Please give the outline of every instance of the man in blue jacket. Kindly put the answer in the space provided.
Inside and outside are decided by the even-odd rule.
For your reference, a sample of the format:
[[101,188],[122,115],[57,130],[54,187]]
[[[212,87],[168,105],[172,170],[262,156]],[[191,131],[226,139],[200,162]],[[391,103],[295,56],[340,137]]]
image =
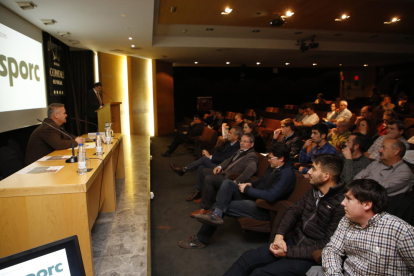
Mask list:
[[203,224],[197,235],[191,237],[186,241],[180,241],[179,246],[183,248],[190,249],[204,248],[214,233],[218,226],[223,225],[223,220],[224,214],[234,217],[249,217],[255,219],[264,221],[269,220],[269,214],[267,210],[257,207],[255,199],[263,199],[269,202],[274,202],[278,200],[286,199],[294,189],[296,178],[292,165],[289,161],[289,156],[290,152],[288,147],[282,143],[275,143],[269,150],[268,158],[270,165],[263,177],[251,183],[242,183],[238,184],[230,180],[224,180],[217,194],[216,200],[217,202],[213,211],[209,213],[196,215],[195,218]]
[[197,160],[189,164],[185,167],[180,167],[174,164],[170,165],[172,170],[182,177],[187,171],[192,171],[198,168],[198,173],[196,182],[195,187],[195,192],[191,196],[186,199],[186,201],[192,201],[201,197],[201,184],[204,176],[202,172],[204,168],[215,168],[219,164],[236,153],[236,151],[240,149],[240,139],[243,133],[243,129],[239,126],[235,126],[230,130],[228,139],[225,143],[220,150],[216,150],[211,154],[206,150],[202,151],[203,156]]

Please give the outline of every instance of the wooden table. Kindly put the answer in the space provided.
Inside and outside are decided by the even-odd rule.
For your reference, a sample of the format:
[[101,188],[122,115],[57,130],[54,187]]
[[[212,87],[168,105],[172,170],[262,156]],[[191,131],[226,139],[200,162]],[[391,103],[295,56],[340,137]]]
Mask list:
[[[6,256],[74,235],[78,235],[86,275],[94,275],[91,236],[91,230],[99,212],[112,212],[116,210],[116,201],[115,178],[125,178],[122,139],[122,134],[114,134],[113,145],[103,145],[104,155],[99,159],[90,159],[93,170],[84,175],[77,175],[77,163],[67,164],[64,160],[36,162],[27,167],[52,166],[65,166],[58,173],[26,174],[14,174],[0,182],[0,257]],[[48,155],[71,155],[71,150],[59,150]],[[95,149],[86,149],[87,158],[96,158]]]

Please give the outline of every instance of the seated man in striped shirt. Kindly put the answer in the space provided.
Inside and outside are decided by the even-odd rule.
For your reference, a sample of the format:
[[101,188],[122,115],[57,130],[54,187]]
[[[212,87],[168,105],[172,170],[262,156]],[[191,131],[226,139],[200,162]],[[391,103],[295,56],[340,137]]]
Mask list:
[[[414,271],[414,227],[402,220],[385,212],[388,204],[387,190],[374,180],[368,179],[359,179],[349,183],[344,187],[345,199],[341,202],[345,210],[345,215],[340,222],[336,231],[322,252],[322,261],[325,275],[411,275]],[[346,258],[343,265],[343,256]]]

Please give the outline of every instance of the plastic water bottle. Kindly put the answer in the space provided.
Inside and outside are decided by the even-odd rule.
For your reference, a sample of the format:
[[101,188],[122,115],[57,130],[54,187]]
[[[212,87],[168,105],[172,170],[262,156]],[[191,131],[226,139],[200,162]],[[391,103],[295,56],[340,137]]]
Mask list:
[[96,133],[96,155],[98,156],[102,156],[103,154],[102,143],[102,139],[100,133],[98,133],[100,132]]
[[106,126],[105,129],[105,144],[111,144],[111,139],[112,139],[111,135],[111,131],[109,126]]
[[78,173],[79,175],[83,175],[87,173],[86,158],[86,151],[82,142],[78,146]]

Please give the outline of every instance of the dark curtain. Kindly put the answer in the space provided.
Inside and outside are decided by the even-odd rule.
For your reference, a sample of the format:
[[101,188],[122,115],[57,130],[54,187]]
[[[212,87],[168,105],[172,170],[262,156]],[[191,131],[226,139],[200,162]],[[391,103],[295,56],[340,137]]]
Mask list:
[[[94,76],[94,55],[93,51],[87,50],[81,51],[70,51],[69,68],[68,73],[69,77],[68,88],[68,107],[70,108],[71,114],[74,114],[74,117],[78,119],[86,120],[86,94],[88,90],[93,88]],[[75,121],[75,127],[78,135],[88,132],[88,124],[83,122]]]

